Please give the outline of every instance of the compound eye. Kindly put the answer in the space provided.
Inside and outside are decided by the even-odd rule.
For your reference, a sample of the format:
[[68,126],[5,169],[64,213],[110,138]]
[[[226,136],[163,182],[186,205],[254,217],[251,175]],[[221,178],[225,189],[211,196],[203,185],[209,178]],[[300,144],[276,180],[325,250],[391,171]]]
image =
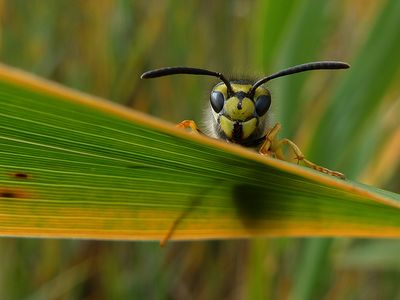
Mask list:
[[255,106],[256,112],[258,116],[263,116],[268,110],[271,104],[271,96],[269,95],[262,95],[256,98]]
[[221,92],[213,91],[211,94],[210,98],[210,102],[213,109],[216,113],[219,113],[222,109],[224,105],[224,101],[225,101],[223,94]]

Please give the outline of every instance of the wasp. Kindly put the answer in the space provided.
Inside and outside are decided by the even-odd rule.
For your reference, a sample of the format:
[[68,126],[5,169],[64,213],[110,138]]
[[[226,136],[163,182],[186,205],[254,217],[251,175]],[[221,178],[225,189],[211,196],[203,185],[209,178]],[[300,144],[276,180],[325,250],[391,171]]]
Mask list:
[[169,67],[148,71],[141,75],[141,79],[153,78],[178,74],[184,74],[213,76],[222,80],[211,89],[209,106],[207,113],[205,130],[201,130],[193,120],[184,120],[176,126],[183,128],[189,128],[195,132],[203,133],[209,136],[258,150],[260,154],[286,161],[290,161],[284,150],[284,145],[292,150],[298,163],[323,173],[340,178],[345,179],[343,174],[318,165],[306,159],[298,146],[292,141],[286,138],[278,139],[277,135],[281,127],[280,123],[273,124],[271,119],[270,108],[272,100],[270,91],[263,84],[280,77],[311,70],[338,69],[346,69],[350,67],[347,63],[335,61],[321,61],[302,64],[285,69],[271,75],[262,78],[254,82],[247,80],[229,80],[221,73],[199,68],[185,67]]

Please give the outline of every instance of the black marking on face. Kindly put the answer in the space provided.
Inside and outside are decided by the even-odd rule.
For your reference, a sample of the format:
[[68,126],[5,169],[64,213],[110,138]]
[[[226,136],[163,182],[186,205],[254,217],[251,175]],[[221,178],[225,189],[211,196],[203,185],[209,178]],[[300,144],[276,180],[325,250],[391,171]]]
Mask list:
[[265,140],[266,135],[264,135],[258,138],[247,140],[240,144],[246,147],[253,147],[260,146]]
[[247,97],[247,93],[243,92],[244,91],[240,91],[236,93],[235,96],[240,100],[241,100]]
[[240,141],[242,137],[243,132],[243,128],[241,123],[239,122],[235,122],[234,125],[232,136],[232,140],[236,141]]

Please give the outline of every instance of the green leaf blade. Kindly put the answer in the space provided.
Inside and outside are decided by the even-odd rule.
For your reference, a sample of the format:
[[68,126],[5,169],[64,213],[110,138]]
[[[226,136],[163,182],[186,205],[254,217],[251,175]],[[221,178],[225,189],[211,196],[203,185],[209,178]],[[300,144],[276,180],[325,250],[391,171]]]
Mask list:
[[179,130],[170,125],[101,100],[41,81],[3,66],[0,70],[0,196],[0,231],[2,235],[146,240],[163,239],[173,227],[172,239],[207,239],[264,236],[305,236],[336,235],[359,236],[400,236],[399,195],[364,186],[350,181],[339,180],[296,165],[261,156],[246,149]]

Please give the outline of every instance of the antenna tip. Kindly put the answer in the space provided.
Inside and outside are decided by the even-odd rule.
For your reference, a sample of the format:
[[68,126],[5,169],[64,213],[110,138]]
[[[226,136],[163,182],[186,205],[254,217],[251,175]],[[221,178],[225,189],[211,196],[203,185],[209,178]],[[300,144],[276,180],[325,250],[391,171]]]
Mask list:
[[[346,63],[347,62],[337,61],[328,61],[325,63],[331,64],[333,70],[334,69],[347,69],[351,67],[350,64]],[[323,63],[325,62],[320,62]]]
[[346,69],[350,68],[352,66],[350,64],[343,62],[342,65],[343,63],[343,68]]

